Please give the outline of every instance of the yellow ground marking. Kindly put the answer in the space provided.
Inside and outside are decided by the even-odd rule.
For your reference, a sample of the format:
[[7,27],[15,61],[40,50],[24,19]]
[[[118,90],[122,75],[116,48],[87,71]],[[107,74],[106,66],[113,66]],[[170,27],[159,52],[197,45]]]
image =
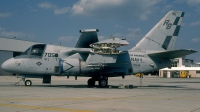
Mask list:
[[75,109],[63,108],[50,107],[38,106],[22,105],[18,104],[4,104],[0,103],[0,106],[2,106],[6,107],[4,106],[9,107],[21,108],[32,109],[43,110],[50,111],[57,111],[72,112],[94,112],[96,111],[88,110],[79,110]]
[[81,101],[88,100],[105,100],[114,99],[112,98],[102,98],[92,97],[94,98],[91,97],[89,98],[0,98],[0,101],[52,101],[50,100],[55,101],[60,101],[64,100],[62,101],[73,100],[78,100],[76,101],[83,100]]

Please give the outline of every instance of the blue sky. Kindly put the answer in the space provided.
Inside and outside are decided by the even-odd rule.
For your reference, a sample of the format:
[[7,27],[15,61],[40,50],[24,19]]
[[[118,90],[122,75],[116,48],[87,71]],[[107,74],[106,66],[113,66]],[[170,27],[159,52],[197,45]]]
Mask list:
[[[188,48],[186,49],[194,49],[200,51],[200,0],[58,0],[60,1],[52,0],[0,0],[0,37],[12,38],[16,36],[17,40],[18,39],[41,42],[49,44],[51,43],[57,46],[60,42],[63,46],[67,46],[71,47],[75,46],[76,42],[80,35],[79,30],[82,29],[86,29],[95,28],[99,29],[98,35],[100,40],[106,39],[111,36],[123,38],[126,38],[130,44],[123,49],[129,49],[133,47],[166,13],[171,10],[179,10],[185,12],[185,16],[183,20],[183,24],[181,28],[177,42],[174,49]],[[200,52],[187,56],[187,58],[195,60],[195,62],[200,62]]]

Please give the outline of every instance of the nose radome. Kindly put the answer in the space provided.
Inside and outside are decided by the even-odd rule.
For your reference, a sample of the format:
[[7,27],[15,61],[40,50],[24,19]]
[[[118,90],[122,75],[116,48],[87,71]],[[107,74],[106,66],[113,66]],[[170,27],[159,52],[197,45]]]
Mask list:
[[11,67],[13,63],[14,59],[15,58],[11,58],[11,59],[6,60],[1,66],[2,69],[6,71],[8,71],[13,67]]
[[5,70],[7,67],[6,63],[5,62],[1,65],[1,69]]

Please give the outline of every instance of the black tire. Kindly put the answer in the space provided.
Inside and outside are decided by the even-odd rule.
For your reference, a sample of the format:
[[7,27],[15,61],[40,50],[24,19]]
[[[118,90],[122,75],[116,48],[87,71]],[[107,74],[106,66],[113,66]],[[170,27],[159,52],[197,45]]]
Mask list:
[[31,86],[32,84],[31,80],[26,80],[25,82],[25,86]]
[[88,86],[94,86],[95,84],[95,80],[91,78],[87,80],[89,81],[87,82]]
[[105,88],[103,87],[107,87],[108,83],[108,80],[105,78],[100,78],[99,81],[99,86]]

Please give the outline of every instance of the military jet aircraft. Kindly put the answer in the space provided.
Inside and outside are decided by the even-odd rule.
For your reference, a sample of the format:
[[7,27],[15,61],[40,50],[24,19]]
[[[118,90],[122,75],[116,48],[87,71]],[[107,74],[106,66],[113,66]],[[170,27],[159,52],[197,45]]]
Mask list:
[[174,50],[174,46],[179,33],[179,32],[184,14],[184,12],[178,11],[169,11],[133,48],[127,51],[121,51],[116,48],[130,44],[124,39],[116,38],[112,37],[106,40],[102,41],[98,41],[97,29],[92,29],[80,30],[81,35],[75,47],[75,48],[43,44],[37,44],[30,47],[23,53],[19,56],[10,59],[6,61],[2,64],[1,68],[6,71],[22,75],[26,86],[31,86],[32,84],[31,80],[27,80],[24,78],[43,78],[43,83],[51,83],[51,75],[58,76],[75,76],[75,80],[78,77],[90,77],[87,83],[90,86],[94,86],[97,80],[100,87],[106,87],[108,84],[108,77],[122,76],[123,78],[127,75],[148,72],[160,69],[166,67],[170,67],[171,63],[171,59],[184,56],[190,54],[197,52],[198,51],[184,49]]

